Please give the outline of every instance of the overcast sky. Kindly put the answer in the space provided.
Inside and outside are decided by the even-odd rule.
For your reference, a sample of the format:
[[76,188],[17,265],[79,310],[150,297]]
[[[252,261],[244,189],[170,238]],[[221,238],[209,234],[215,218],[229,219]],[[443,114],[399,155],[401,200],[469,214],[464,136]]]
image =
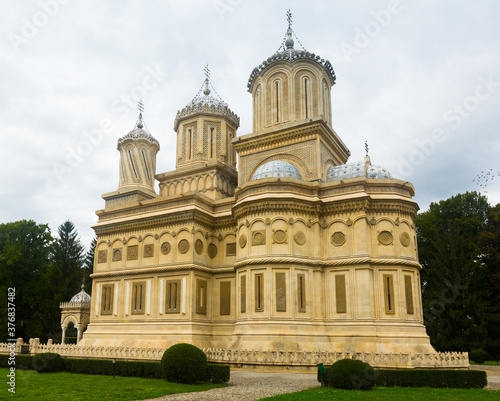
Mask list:
[[[157,174],[175,169],[175,134],[172,127],[176,113],[192,99],[203,83],[203,66],[208,63],[211,70],[212,82],[218,93],[241,118],[240,136],[251,132],[251,96],[245,87],[252,69],[277,50],[287,30],[286,10],[292,8],[294,30],[305,49],[330,60],[338,78],[332,92],[333,127],[351,151],[350,162],[364,158],[364,140],[368,140],[372,163],[386,167],[394,177],[412,182],[422,211],[431,203],[469,190],[482,190],[492,204],[500,203],[500,110],[499,1],[465,1],[385,1],[257,1],[253,0],[115,1],[42,0],[9,2],[0,15],[0,134],[3,142],[0,148],[0,223],[29,219],[49,224],[53,232],[67,219],[74,222],[86,247],[91,241],[96,210],[105,207],[100,195],[117,189],[119,152],[115,149],[117,140],[133,128],[138,114],[136,102],[143,97],[146,126],[162,147],[157,157]],[[480,188],[472,181],[484,170]]]

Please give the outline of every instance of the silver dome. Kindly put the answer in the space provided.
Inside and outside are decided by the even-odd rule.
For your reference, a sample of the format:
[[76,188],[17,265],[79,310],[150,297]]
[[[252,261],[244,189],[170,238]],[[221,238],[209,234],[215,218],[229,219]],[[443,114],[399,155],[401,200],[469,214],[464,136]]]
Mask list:
[[370,165],[367,169],[366,176],[368,178],[387,179],[391,179],[393,178],[389,171],[383,167],[379,166]]
[[299,171],[295,166],[288,162],[279,160],[274,160],[276,161],[271,161],[264,164],[257,169],[251,179],[252,180],[256,180],[266,178],[290,178],[303,179]]
[[[364,160],[328,168],[326,180],[328,182],[341,180],[345,179],[365,176],[370,179],[391,179],[393,178],[389,171],[383,167],[372,165],[369,159]],[[365,165],[366,167],[366,176],[365,173]]]
[[81,290],[81,291],[72,297],[70,301],[72,303],[90,303],[91,301],[91,296],[87,293],[85,292],[84,285],[82,285]]

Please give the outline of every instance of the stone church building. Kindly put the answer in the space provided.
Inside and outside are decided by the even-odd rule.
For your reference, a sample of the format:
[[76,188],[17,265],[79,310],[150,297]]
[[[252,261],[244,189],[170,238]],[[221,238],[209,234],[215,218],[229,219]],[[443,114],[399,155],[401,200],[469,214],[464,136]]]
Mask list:
[[415,225],[417,209],[412,184],[392,177],[386,169],[372,164],[368,155],[362,161],[348,162],[350,152],[333,128],[331,90],[337,78],[330,62],[309,51],[296,49],[290,24],[282,47],[253,70],[247,84],[253,100],[253,132],[238,134],[239,118],[215,92],[208,76],[200,93],[175,115],[174,128],[176,135],[176,167],[174,171],[156,173],[156,158],[161,146],[143,124],[142,110],[134,129],[117,141],[120,155],[118,190],[104,194],[105,207],[97,212],[95,261],[89,326],[79,344],[85,346],[166,347],[185,341],[201,348],[245,350],[404,353],[435,353],[424,328]]

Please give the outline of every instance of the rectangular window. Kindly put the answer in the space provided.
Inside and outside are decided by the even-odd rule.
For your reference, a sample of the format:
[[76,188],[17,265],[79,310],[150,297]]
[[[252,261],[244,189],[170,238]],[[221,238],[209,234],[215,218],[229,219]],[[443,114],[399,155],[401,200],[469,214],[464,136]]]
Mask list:
[[406,302],[406,306],[407,314],[414,314],[413,294],[412,291],[412,281],[411,276],[407,275],[405,275],[405,288]]
[[259,312],[264,310],[264,304],[263,293],[264,289],[263,278],[263,274],[256,274],[255,277],[255,310]]
[[241,306],[241,313],[246,313],[246,276],[244,275],[240,277],[240,288],[241,300],[240,298]]
[[232,256],[236,255],[236,243],[227,243],[226,246],[226,256]]
[[383,275],[384,288],[385,308],[385,313],[388,314],[395,314],[395,304],[393,284],[393,276],[391,275]]
[[188,155],[187,159],[190,160],[192,156],[192,132],[190,128],[188,131],[188,138],[187,145]]
[[144,314],[145,287],[146,286],[144,282],[140,282],[142,283],[133,283],[132,292],[132,314]]
[[231,286],[231,282],[227,281],[220,283],[220,315],[230,315]]
[[286,312],[286,274],[281,272],[275,274],[276,296],[276,312]]
[[214,143],[214,128],[210,128],[210,158],[213,158],[214,152],[213,153]]
[[199,314],[206,314],[207,312],[207,281],[198,279],[197,281],[196,279],[196,313]]
[[166,302],[165,313],[180,313],[180,280],[175,280],[171,281],[166,281]]
[[112,314],[113,306],[113,293],[114,285],[103,285],[102,287],[101,308],[101,315],[110,315]]
[[346,292],[345,279],[345,275],[336,275],[335,278],[336,305],[336,309],[337,313],[345,313],[347,312],[346,303]]
[[305,276],[304,274],[300,274],[298,275],[297,288],[298,310],[300,312],[306,312],[306,295],[305,280]]

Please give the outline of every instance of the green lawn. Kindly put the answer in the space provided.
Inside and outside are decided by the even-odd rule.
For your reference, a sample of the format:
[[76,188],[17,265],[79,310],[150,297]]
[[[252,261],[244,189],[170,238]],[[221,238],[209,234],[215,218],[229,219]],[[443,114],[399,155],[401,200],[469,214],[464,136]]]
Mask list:
[[416,400],[435,401],[467,401],[500,400],[500,391],[468,389],[464,390],[458,389],[405,388],[386,388],[380,387],[367,391],[342,390],[325,387],[320,387],[300,392],[265,398],[261,400],[271,401],[363,401],[367,400],[374,401],[412,401]]
[[476,365],[481,366],[481,365],[494,366],[500,366],[499,362],[495,361],[486,361],[482,364],[479,364],[472,361],[468,362],[472,365]]
[[16,384],[15,395],[8,392],[7,379],[8,369],[0,368],[1,385],[0,390],[0,400],[54,401],[105,400],[139,400],[158,397],[168,394],[208,390],[214,388],[227,386],[223,384],[188,385],[169,383],[163,380],[128,377],[119,377],[92,375],[65,373],[50,373],[40,374],[35,371],[28,371],[16,370]]

